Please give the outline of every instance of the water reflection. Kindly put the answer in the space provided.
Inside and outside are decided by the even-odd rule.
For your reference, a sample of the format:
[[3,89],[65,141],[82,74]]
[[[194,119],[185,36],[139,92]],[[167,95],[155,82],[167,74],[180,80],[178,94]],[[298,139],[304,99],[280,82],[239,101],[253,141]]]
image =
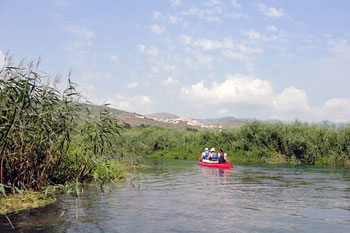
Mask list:
[[[223,170],[198,166],[195,161],[169,161],[161,160],[156,163],[149,162],[150,168],[140,171],[140,180],[133,184],[128,180],[115,186],[105,186],[105,192],[100,191],[94,186],[87,186],[78,201],[79,220],[75,220],[75,199],[69,196],[61,196],[60,201],[53,205],[41,209],[10,216],[16,227],[16,232],[172,232],[329,232],[350,232],[350,177],[349,170],[345,168],[338,168],[298,167],[260,164],[256,165],[237,164],[233,170]],[[0,224],[0,232],[12,232],[5,220],[1,217]]]

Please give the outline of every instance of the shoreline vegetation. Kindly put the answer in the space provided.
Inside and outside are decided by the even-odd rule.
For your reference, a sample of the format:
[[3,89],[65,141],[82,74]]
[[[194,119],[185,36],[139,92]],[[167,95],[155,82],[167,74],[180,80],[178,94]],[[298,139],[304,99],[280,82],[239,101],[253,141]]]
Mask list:
[[116,144],[120,151],[127,155],[134,156],[146,156],[154,158],[189,159],[194,160],[198,159],[205,147],[210,148],[214,146],[217,150],[222,147],[228,155],[229,160],[235,162],[250,162],[283,163],[311,165],[342,166],[350,166],[350,125],[347,125],[338,127],[326,124],[321,125],[305,123],[299,121],[295,121],[290,123],[268,123],[257,121],[252,121],[239,128],[219,131],[217,130],[204,130],[200,131],[167,129],[150,126],[137,127],[126,130],[121,133],[121,137],[117,138]]
[[111,143],[121,136],[119,132],[123,127],[110,112],[105,110],[97,114],[92,114],[87,107],[83,99],[76,90],[77,85],[70,81],[70,73],[68,77],[68,87],[62,92],[57,86],[60,81],[60,77],[55,77],[51,83],[49,75],[38,70],[39,61],[26,63],[24,61],[14,66],[7,55],[4,69],[0,69],[0,190],[1,214],[16,212],[21,209],[35,207],[50,203],[55,200],[47,193],[58,191],[69,192],[77,198],[81,189],[81,185],[85,183],[94,183],[102,188],[103,184],[122,179],[127,175],[126,170],[131,165],[126,163],[108,160],[106,156],[116,154],[116,148]]
[[168,129],[143,125],[131,128],[120,123],[113,114],[106,110],[92,114],[83,99],[76,90],[77,85],[72,83],[68,74],[68,86],[63,92],[58,89],[60,77],[55,77],[51,83],[50,77],[38,70],[39,61],[26,64],[22,62],[15,67],[7,56],[6,66],[0,70],[0,201],[1,205],[0,214],[14,213],[24,208],[33,208],[53,202],[56,190],[72,193],[77,199],[82,183],[94,183],[102,189],[103,184],[123,179],[127,174],[127,170],[138,164],[111,160],[105,157],[114,155],[136,157],[187,159],[197,160],[205,147],[224,148],[230,161],[253,162],[272,162],[298,164],[338,166],[350,166],[350,126],[315,125],[297,121],[290,123],[266,123],[257,121],[249,122],[240,128],[227,130],[195,130],[190,128],[186,130]]

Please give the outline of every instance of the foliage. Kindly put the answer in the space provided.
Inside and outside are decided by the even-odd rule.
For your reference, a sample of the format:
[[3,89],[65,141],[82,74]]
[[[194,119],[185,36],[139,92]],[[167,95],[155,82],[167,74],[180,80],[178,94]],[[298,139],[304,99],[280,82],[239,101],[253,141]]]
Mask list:
[[111,182],[125,178],[125,174],[124,170],[120,164],[119,162],[113,161],[105,160],[107,161],[99,161],[97,165],[93,170],[91,174],[91,176],[96,184],[99,184],[102,189],[102,185],[106,182]]
[[121,138],[116,141],[115,145],[129,154],[156,157],[183,159],[198,159],[202,150],[206,147],[224,148],[226,153],[230,155],[231,159],[241,161],[255,161],[278,162],[302,164],[345,165],[350,166],[350,126],[337,127],[325,124],[321,125],[303,123],[299,121],[288,123],[266,123],[257,121],[253,121],[240,128],[220,131],[208,130],[194,132],[186,130],[179,130],[165,129],[154,127],[143,128],[139,127],[124,131]]
[[33,62],[26,64],[22,63],[17,66],[10,65],[0,70],[0,185],[0,191],[4,196],[6,192],[20,192],[27,189],[41,190],[47,184],[66,184],[73,181],[80,182],[90,179],[93,172],[101,163],[99,157],[105,154],[107,148],[107,153],[113,153],[112,143],[119,134],[120,127],[109,112],[105,111],[96,116],[86,111],[76,90],[76,85],[70,81],[68,76],[68,87],[62,92],[53,84],[48,81],[49,77],[38,71],[38,62],[35,67]]

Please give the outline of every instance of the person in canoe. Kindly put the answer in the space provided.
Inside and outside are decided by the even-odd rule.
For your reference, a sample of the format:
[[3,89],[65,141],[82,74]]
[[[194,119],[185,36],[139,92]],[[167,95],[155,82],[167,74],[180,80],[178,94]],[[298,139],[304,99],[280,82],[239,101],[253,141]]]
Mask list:
[[224,163],[228,162],[227,157],[227,155],[224,151],[222,147],[220,150],[219,156],[218,154],[219,160],[218,158],[219,162],[220,163]]
[[201,160],[206,159],[204,160],[208,159],[209,153],[209,152],[208,148],[205,148],[204,151],[201,156]]
[[208,160],[213,161],[217,161],[218,160],[218,156],[215,152],[215,148],[211,148],[210,152],[211,152],[208,157]]

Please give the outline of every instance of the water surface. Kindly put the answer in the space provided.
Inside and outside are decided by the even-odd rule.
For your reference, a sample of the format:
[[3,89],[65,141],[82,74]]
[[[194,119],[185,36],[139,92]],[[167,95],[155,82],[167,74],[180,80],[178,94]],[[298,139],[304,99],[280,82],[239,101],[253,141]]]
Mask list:
[[[350,232],[350,172],[348,168],[337,168],[256,164],[235,164],[235,168],[231,170],[223,170],[198,166],[195,161],[151,160],[146,163],[151,167],[141,170],[136,174],[138,178],[132,182],[128,179],[115,186],[107,185],[102,193],[92,185],[85,187],[77,203],[79,217],[76,221],[76,202],[74,198],[66,195],[59,196],[59,201],[47,207],[10,216],[18,232],[165,232]],[[5,219],[0,217],[0,231],[7,232],[12,232]]]

